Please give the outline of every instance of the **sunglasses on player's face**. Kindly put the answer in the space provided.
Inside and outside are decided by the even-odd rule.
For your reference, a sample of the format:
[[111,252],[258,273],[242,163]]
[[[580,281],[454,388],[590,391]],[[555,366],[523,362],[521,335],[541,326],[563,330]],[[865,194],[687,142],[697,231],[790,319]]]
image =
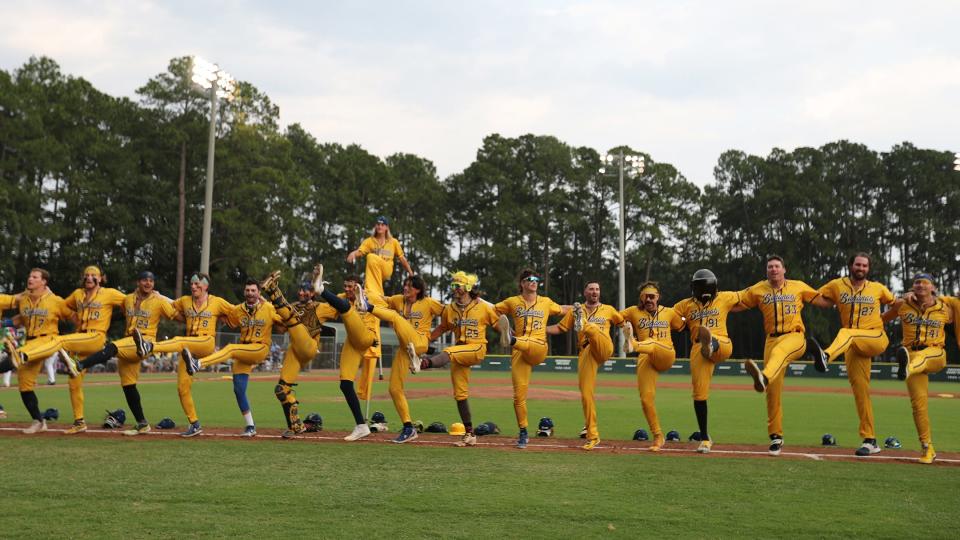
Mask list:
[[537,276],[529,276],[525,278],[524,277],[524,281],[529,282],[539,283],[541,279]]
[[464,286],[462,284],[458,283],[452,283],[451,286],[454,289],[460,289]]

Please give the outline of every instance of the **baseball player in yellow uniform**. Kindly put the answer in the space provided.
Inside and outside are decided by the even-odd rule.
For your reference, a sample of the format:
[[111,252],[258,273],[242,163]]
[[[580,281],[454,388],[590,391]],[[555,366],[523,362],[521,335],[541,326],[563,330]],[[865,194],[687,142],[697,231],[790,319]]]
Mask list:
[[563,307],[547,297],[538,295],[540,278],[532,269],[525,269],[519,275],[518,284],[521,294],[496,303],[495,308],[500,317],[497,323],[501,338],[501,345],[511,348],[511,375],[514,395],[513,402],[519,430],[517,447],[521,449],[526,448],[529,438],[527,429],[528,421],[526,397],[533,366],[543,363],[547,354],[546,328],[548,318],[552,315],[565,314],[571,307]]
[[257,434],[251,408],[247,396],[247,388],[252,367],[263,362],[270,352],[273,324],[282,322],[272,304],[261,300],[259,284],[256,280],[247,279],[244,289],[244,302],[234,306],[225,313],[227,324],[234,328],[240,327],[240,342],[228,344],[212,354],[198,359],[194,357],[188,348],[184,348],[183,353],[188,375],[192,376],[200,370],[233,358],[232,371],[233,387],[238,406],[245,422],[244,437],[253,437]]
[[673,308],[683,319],[690,332],[692,343],[690,362],[692,380],[694,409],[698,424],[701,440],[697,450],[700,453],[709,453],[714,443],[708,434],[708,412],[707,401],[709,397],[710,385],[716,364],[728,359],[732,353],[732,341],[728,336],[726,320],[729,313],[745,309],[740,303],[739,292],[717,291],[717,279],[713,272],[707,269],[700,269],[695,272],[691,280],[691,288],[692,296],[677,303]]
[[768,423],[768,432],[770,440],[769,454],[780,455],[783,444],[782,407],[781,399],[786,368],[792,361],[802,357],[806,348],[805,329],[801,316],[804,303],[814,301],[820,294],[804,282],[786,279],[786,269],[781,257],[772,254],[766,262],[767,279],[740,292],[741,304],[747,308],[760,308],[764,321],[764,330],[767,335],[764,351],[764,366],[762,372],[752,360],[745,360],[745,368],[754,380],[754,387],[757,392],[766,392]]
[[454,332],[455,344],[432,356],[421,358],[421,369],[439,368],[449,364],[454,396],[461,420],[465,427],[465,433],[455,445],[460,447],[476,445],[477,438],[473,431],[472,417],[468,401],[470,372],[472,366],[479,364],[484,360],[487,351],[486,328],[497,324],[498,315],[492,304],[481,299],[478,287],[478,279],[476,275],[458,271],[453,273],[451,286],[453,301],[445,306],[441,314],[441,323],[431,332],[429,341],[435,340],[447,332]]
[[870,390],[872,358],[886,350],[889,343],[880,314],[881,305],[894,303],[895,297],[883,284],[867,280],[871,262],[868,254],[860,252],[852,256],[848,262],[849,276],[832,280],[819,289],[821,296],[813,300],[813,304],[822,307],[836,307],[839,312],[841,328],[832,343],[824,349],[815,338],[809,336],[807,349],[812,355],[816,369],[824,373],[827,369],[827,364],[842,355],[845,359],[848,379],[852,389],[859,418],[859,434],[863,440],[861,446],[854,452],[858,456],[868,456],[882,451],[876,440]]
[[658,305],[661,295],[659,285],[655,282],[649,281],[640,285],[639,305],[627,308],[621,314],[630,327],[626,334],[625,346],[627,354],[637,354],[637,382],[643,411],[653,437],[653,442],[649,449],[658,453],[665,443],[665,437],[660,425],[655,403],[656,383],[659,373],[667,370],[673,365],[676,355],[671,335],[671,330],[678,331],[682,329],[684,322],[680,315],[671,308]]
[[600,302],[600,283],[595,281],[588,281],[584,289],[584,304],[575,303],[572,310],[568,311],[559,323],[547,327],[546,332],[553,335],[564,333],[572,329],[577,332],[578,352],[578,382],[587,433],[586,442],[582,448],[589,451],[596,447],[600,442],[595,401],[594,397],[597,373],[599,369],[613,354],[614,348],[610,333],[611,325],[622,325],[625,319],[614,307]]
[[176,312],[175,318],[186,323],[186,335],[155,342],[144,339],[143,334],[136,328],[133,335],[140,359],[153,354],[179,353],[185,361],[177,363],[177,386],[180,402],[189,423],[187,430],[180,435],[184,437],[193,437],[203,432],[191,393],[192,378],[187,371],[185,351],[192,356],[206,356],[214,353],[217,322],[219,318],[224,317],[233,309],[232,305],[222,298],[209,294],[210,277],[204,273],[196,272],[190,276],[191,293],[174,301],[173,306]]
[[59,341],[61,346],[60,355],[68,369],[70,376],[68,384],[74,417],[74,424],[64,432],[68,435],[86,431],[87,427],[84,418],[84,395],[82,385],[84,372],[78,368],[70,353],[85,357],[101,350],[106,342],[106,335],[112,320],[113,308],[121,306],[126,295],[117,289],[102,287],[106,282],[106,277],[98,266],[92,265],[84,269],[82,279],[82,287],[75,290],[65,299],[65,305],[76,313],[77,328],[74,333],[60,336]]
[[903,336],[902,346],[896,352],[899,368],[898,377],[905,376],[915,423],[921,447],[920,463],[929,464],[935,460],[936,454],[933,444],[927,406],[929,374],[938,372],[946,366],[945,336],[946,326],[955,321],[952,310],[936,294],[936,288],[932,274],[920,273],[913,277],[912,296],[905,301],[898,301],[882,317],[885,322],[900,317]]
[[426,284],[420,276],[413,275],[407,278],[403,285],[403,294],[391,296],[386,299],[386,307],[376,306],[368,302],[367,308],[369,313],[381,320],[392,323],[400,344],[393,360],[390,375],[389,391],[404,428],[394,442],[404,443],[417,439],[417,432],[413,426],[408,404],[404,391],[404,380],[408,370],[416,374],[420,369],[420,354],[425,353],[428,347],[432,320],[441,314],[443,307],[441,303],[425,295]]
[[42,368],[45,359],[60,349],[58,324],[61,320],[70,318],[76,313],[67,307],[62,298],[52,293],[48,287],[49,274],[45,269],[33,268],[29,273],[25,292],[21,294],[18,302],[19,316],[26,331],[26,344],[18,348],[13,340],[8,337],[6,344],[9,356],[0,368],[0,372],[17,370],[20,397],[34,422],[22,432],[29,434],[46,431],[47,427],[40,411],[37,397],[34,391],[37,376]]
[[118,370],[122,388],[128,405],[136,420],[136,425],[133,429],[125,431],[124,435],[138,435],[150,431],[150,425],[143,412],[141,399],[137,386],[140,370],[141,361],[133,335],[139,331],[141,340],[152,342],[156,340],[157,329],[161,316],[170,319],[176,317],[176,312],[169,298],[161,295],[155,290],[155,275],[149,271],[143,271],[138,275],[137,288],[133,293],[126,295],[123,302],[123,310],[126,317],[126,337],[106,344],[104,348],[82,360],[78,367],[81,371],[89,369],[98,364],[103,364],[115,356],[118,360]]
[[374,299],[384,296],[384,283],[391,278],[394,270],[394,258],[398,259],[409,276],[413,273],[400,244],[391,234],[389,223],[386,217],[380,216],[376,221],[372,234],[362,242],[359,248],[349,253],[346,259],[348,263],[354,263],[357,257],[365,257],[365,277],[364,286],[367,295]]

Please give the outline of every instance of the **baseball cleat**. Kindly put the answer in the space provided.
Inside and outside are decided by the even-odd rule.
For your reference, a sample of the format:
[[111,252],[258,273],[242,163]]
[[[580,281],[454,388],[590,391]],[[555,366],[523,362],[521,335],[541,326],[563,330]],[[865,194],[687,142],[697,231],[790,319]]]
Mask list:
[[[75,378],[81,374],[76,361],[65,349],[61,349],[55,354],[59,354],[67,369],[70,378]],[[55,381],[48,381],[48,384],[55,384]]]
[[698,327],[697,338],[698,343],[701,345],[701,355],[708,359],[710,359],[716,350],[714,346],[716,342],[711,333],[707,328],[702,325]]
[[660,452],[662,448],[665,444],[665,437],[663,433],[654,433],[654,440],[653,444],[648,449],[653,452]]
[[515,341],[511,327],[510,322],[506,315],[501,315],[498,319],[496,324],[497,330],[500,336],[500,343],[503,348],[511,348]]
[[881,453],[881,448],[877,444],[876,438],[865,438],[860,447],[855,451],[855,455],[862,457],[868,456],[874,454]]
[[196,436],[203,432],[200,422],[198,420],[189,424],[189,425],[186,431],[179,434],[183,437],[188,438]]
[[322,264],[316,264],[313,270],[313,280],[312,284],[313,288],[315,294],[318,295],[323,292],[324,286],[328,283],[323,281],[323,273],[324,269]]
[[527,447],[529,439],[528,432],[526,428],[520,428],[519,434],[516,446],[519,449],[524,449]]
[[586,439],[586,438],[588,434],[588,430],[586,426],[584,426],[580,432],[579,434],[579,438]]
[[301,434],[291,429],[287,429],[289,430],[284,430],[281,434],[282,439],[292,439],[297,438]]
[[185,348],[182,351],[182,357],[186,367],[186,371],[188,375],[192,376],[199,371],[200,371],[201,367],[199,362],[193,355],[189,349]]
[[455,443],[455,446],[460,447],[475,446],[477,442],[477,436],[473,433],[466,433],[462,435],[460,440]]
[[355,441],[366,437],[370,435],[371,431],[367,424],[357,424],[352,432],[343,439],[346,441]]
[[400,444],[409,442],[417,439],[418,435],[416,429],[411,426],[404,426],[401,432],[398,437],[393,440],[394,443]]
[[33,420],[30,426],[22,431],[22,433],[27,434],[35,434],[39,432],[43,432],[47,431],[47,426],[45,420]]
[[151,428],[148,422],[144,422],[136,424],[135,428],[123,431],[123,435],[128,436],[134,436],[147,433],[151,431]]
[[583,314],[583,308],[581,303],[577,302],[573,304],[573,308],[574,330],[579,333],[583,330]]
[[898,347],[895,354],[898,366],[897,379],[902,381],[905,380],[907,374],[909,363],[909,351],[904,347]]
[[754,380],[754,388],[756,391],[761,393],[765,391],[768,382],[766,377],[753,360],[747,359],[744,363],[744,367]]
[[588,451],[592,450],[599,445],[601,439],[597,438],[595,439],[591,439],[586,442],[581,448],[586,451]]
[[779,456],[782,450],[783,442],[782,436],[778,434],[774,434],[770,436],[771,443],[768,450],[768,453],[773,456]]
[[356,287],[355,292],[356,297],[355,306],[356,310],[361,313],[366,313],[372,310],[372,305],[369,301],[365,291],[362,287]]
[[817,340],[812,336],[807,338],[807,349],[810,353],[812,357],[816,371],[823,373],[827,371],[828,368],[829,358]]
[[260,284],[261,291],[268,291],[277,288],[279,279],[281,275],[281,270],[275,270],[270,273]]
[[416,347],[412,342],[408,342],[406,346],[406,351],[408,355],[410,372],[414,374],[419,373],[421,360],[419,356],[416,352]]
[[8,353],[10,359],[13,365],[13,371],[18,370],[20,366],[24,363],[23,358],[17,347],[15,340],[8,334],[4,339],[4,345]]
[[706,439],[701,441],[696,451],[699,453],[705,454],[710,452],[712,448],[712,440]]
[[919,463],[924,464],[932,464],[936,458],[937,455],[934,448],[932,442],[922,445],[922,456],[918,459]]
[[83,419],[78,419],[80,420],[75,420],[72,426],[63,432],[65,435],[69,435],[81,433],[87,431],[87,425]]
[[151,353],[153,349],[153,343],[145,339],[139,330],[135,328],[132,335],[136,348],[138,356],[142,359],[148,357]]
[[247,425],[241,435],[243,437],[255,437],[257,434],[257,432],[254,425]]
[[621,326],[623,333],[624,345],[624,349],[625,353],[631,353],[636,352],[633,343],[633,328],[632,323],[626,322]]

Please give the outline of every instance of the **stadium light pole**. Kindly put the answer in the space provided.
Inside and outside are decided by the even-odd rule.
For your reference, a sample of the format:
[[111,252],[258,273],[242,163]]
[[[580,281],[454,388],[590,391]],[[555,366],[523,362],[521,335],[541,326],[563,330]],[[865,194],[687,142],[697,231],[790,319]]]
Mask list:
[[955,153],[954,168],[954,170],[960,172],[960,153]]
[[200,272],[209,274],[210,251],[212,220],[213,186],[215,138],[219,99],[233,100],[237,82],[225,71],[215,64],[194,55],[191,59],[191,81],[197,90],[209,95],[211,102],[210,123],[203,223]]
[[[625,281],[625,220],[624,177],[625,173],[630,176],[640,175],[644,172],[645,164],[644,157],[639,155],[624,155],[622,148],[617,154],[606,154],[601,160],[608,165],[617,164],[619,175],[619,307],[620,312],[626,309]],[[623,347],[623,336],[621,332],[618,344],[618,355],[622,355]],[[599,173],[606,174],[606,167],[601,167]]]

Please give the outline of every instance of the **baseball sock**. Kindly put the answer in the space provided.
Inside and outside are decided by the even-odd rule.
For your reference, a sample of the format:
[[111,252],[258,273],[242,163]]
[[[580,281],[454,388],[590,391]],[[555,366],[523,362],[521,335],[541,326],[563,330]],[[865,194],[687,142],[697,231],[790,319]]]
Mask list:
[[365,423],[361,408],[360,402],[355,390],[353,381],[345,380],[340,380],[340,388],[346,400],[357,425]]
[[21,392],[21,398],[24,405],[33,420],[41,420],[42,418],[39,408],[38,399],[34,391]]
[[248,384],[249,374],[233,374],[233,387],[237,403],[242,413],[250,412],[250,408],[246,393]]
[[350,308],[351,303],[347,300],[338,296],[325,288],[320,295],[323,299],[340,313],[346,313]]
[[464,400],[458,400],[456,401],[459,414],[464,425],[467,433],[472,433],[473,428],[472,423],[472,418],[468,402],[465,398]]
[[116,355],[118,351],[117,347],[111,342],[106,345],[103,349],[89,356],[80,362],[78,366],[80,370],[87,369],[100,364],[104,364]]
[[697,420],[701,437],[701,440],[705,440],[709,439],[707,428],[708,409],[706,400],[694,400],[694,407]]
[[122,386],[122,387],[127,403],[138,424],[146,423],[146,420],[142,408],[140,395],[135,384]]

